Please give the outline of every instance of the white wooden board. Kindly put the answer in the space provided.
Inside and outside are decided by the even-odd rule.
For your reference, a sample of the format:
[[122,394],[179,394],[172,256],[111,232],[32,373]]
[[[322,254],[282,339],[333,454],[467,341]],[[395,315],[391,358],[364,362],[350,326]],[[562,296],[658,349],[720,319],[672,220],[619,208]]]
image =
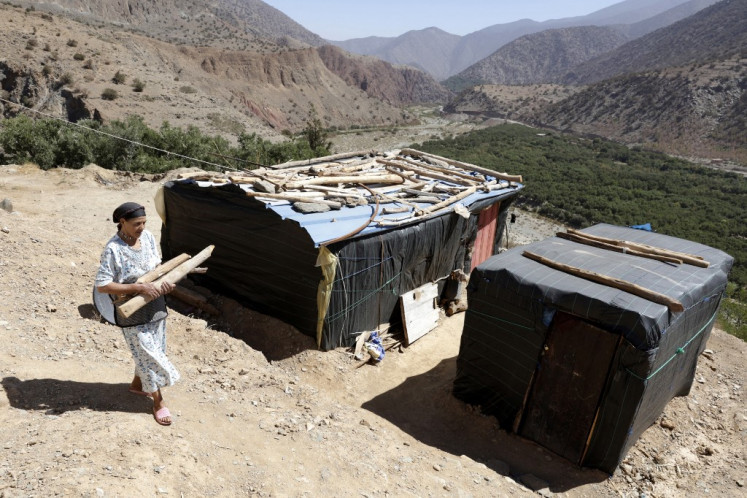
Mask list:
[[409,345],[436,327],[439,316],[439,311],[435,301],[438,296],[438,286],[434,283],[429,283],[400,296],[401,311],[406,343]]

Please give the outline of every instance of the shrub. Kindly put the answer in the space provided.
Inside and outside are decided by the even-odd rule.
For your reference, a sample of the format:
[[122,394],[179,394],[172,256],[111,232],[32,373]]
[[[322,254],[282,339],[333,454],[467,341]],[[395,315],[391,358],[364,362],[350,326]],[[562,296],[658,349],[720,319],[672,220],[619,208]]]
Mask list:
[[73,57],[75,60],[80,61],[84,60],[85,58],[85,56],[83,54],[79,53],[75,53]]
[[136,77],[132,82],[133,91],[137,92],[141,92],[143,91],[145,87],[145,83],[140,80]]
[[65,72],[60,78],[60,84],[64,86],[65,85],[70,85],[72,84],[74,80],[72,74],[69,72]]
[[72,47],[77,47],[78,43],[76,40],[72,39],[68,39],[67,42],[67,46]]
[[112,101],[118,98],[118,93],[115,89],[107,88],[103,90],[101,94],[101,98],[105,100],[110,100]]
[[113,77],[112,80],[115,84],[121,84],[125,83],[127,77],[125,74],[118,70]]
[[197,91],[194,87],[190,86],[184,86],[180,87],[180,89],[181,92],[189,94],[193,94],[197,92]]

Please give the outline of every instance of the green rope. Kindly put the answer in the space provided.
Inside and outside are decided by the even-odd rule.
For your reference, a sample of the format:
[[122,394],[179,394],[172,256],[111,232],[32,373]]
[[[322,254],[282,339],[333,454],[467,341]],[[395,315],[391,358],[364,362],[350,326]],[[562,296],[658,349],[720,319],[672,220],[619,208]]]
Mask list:
[[[382,290],[399,276],[401,272],[399,272],[381,286],[362,298],[354,303],[350,306],[332,315],[327,318],[327,322],[332,322],[340,318],[345,315],[351,310],[355,308]],[[396,288],[389,289],[392,293],[396,295]]]
[[717,315],[718,310],[704,325],[698,332],[683,345],[677,349],[673,355],[663,364],[648,376],[644,378],[639,376],[626,367],[626,371],[631,375],[636,378],[645,382],[646,382],[652,378],[657,374],[673,360],[677,356],[685,353],[685,348],[689,346],[690,343],[702,333],[705,331],[708,326],[712,324],[715,319]]

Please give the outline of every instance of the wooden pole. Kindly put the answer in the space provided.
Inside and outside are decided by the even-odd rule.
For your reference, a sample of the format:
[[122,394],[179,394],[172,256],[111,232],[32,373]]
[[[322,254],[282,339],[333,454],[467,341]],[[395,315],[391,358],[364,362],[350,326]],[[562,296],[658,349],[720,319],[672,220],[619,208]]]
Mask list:
[[136,280],[136,283],[146,283],[154,281],[167,273],[184,262],[191,258],[191,256],[185,253],[184,253],[158,266],[153,270],[145,274]]
[[679,259],[683,262],[691,265],[706,268],[711,264],[698,256],[639,243],[609,238],[593,235],[573,229],[568,229],[568,233],[580,236],[586,238],[644,252],[657,255],[673,257]]
[[[182,263],[166,274],[153,282],[157,287],[164,282],[168,282],[174,284],[180,280],[185,276],[193,269],[197,267],[203,262],[210,257],[215,246],[210,245],[190,259]],[[150,297],[138,294],[126,302],[117,306],[117,310],[123,318],[128,318],[135,312],[152,300]]]
[[289,183],[286,186],[287,189],[296,189],[303,188],[307,185],[335,185],[341,183],[366,184],[375,184],[379,183],[392,184],[400,184],[404,182],[402,177],[392,174],[384,174],[380,175],[358,176],[323,177],[315,177]]
[[653,302],[667,306],[671,312],[679,312],[684,311],[684,307],[679,301],[662,294],[621,279],[615,278],[557,262],[528,251],[524,251],[522,255],[528,258],[555,269],[572,275],[625,291]]
[[682,264],[683,260],[672,257],[659,255],[643,252],[612,244],[603,242],[588,238],[572,233],[558,232],[555,236],[568,240],[582,244],[598,247],[603,249],[645,258],[652,259],[664,262],[678,264]]
[[425,158],[430,157],[445,162],[450,165],[477,172],[482,174],[509,181],[523,183],[522,175],[511,175],[484,168],[468,163],[457,161],[433,154],[426,153],[412,149],[402,149],[399,153]]
[[203,295],[179,285],[177,285],[169,295],[185,303],[199,308],[212,315],[218,315],[221,313],[213,305],[207,302],[207,298]]

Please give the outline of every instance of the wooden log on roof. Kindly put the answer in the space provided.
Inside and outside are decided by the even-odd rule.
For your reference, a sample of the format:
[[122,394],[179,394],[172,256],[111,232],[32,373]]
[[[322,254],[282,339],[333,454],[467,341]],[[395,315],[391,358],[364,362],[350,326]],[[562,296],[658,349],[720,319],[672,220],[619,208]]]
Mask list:
[[440,156],[419,151],[412,149],[402,149],[399,153],[425,158],[434,158],[438,160],[443,161],[450,165],[477,172],[482,174],[509,181],[523,183],[522,175],[510,175],[506,173],[502,173],[468,163],[466,163],[450,159]]
[[323,193],[319,195],[303,195],[306,194],[314,194],[312,193],[298,192],[273,194],[258,192],[245,192],[250,197],[293,202],[311,202],[323,204],[330,206],[332,208],[338,209],[341,207],[341,203],[325,199]]
[[684,263],[699,267],[705,268],[709,267],[710,263],[702,258],[696,255],[661,248],[644,244],[598,236],[572,229],[568,229],[568,233],[600,242],[607,243],[651,254],[673,257],[680,260]]
[[378,163],[386,165],[390,167],[399,168],[404,170],[411,171],[421,176],[427,177],[452,183],[465,186],[473,186],[480,182],[473,180],[469,180],[444,174],[424,168],[405,163],[385,160],[377,159]]
[[528,251],[524,251],[522,255],[540,263],[555,269],[584,279],[589,280],[630,293],[656,303],[667,306],[671,312],[680,312],[684,310],[682,303],[677,300],[665,295],[624,280],[557,262]]
[[286,169],[301,166],[308,166],[320,163],[330,162],[359,156],[366,156],[377,153],[374,151],[369,150],[367,151],[360,151],[344,153],[304,160],[292,161],[276,165],[269,166],[275,169]]
[[422,216],[439,210],[449,206],[469,196],[477,191],[477,186],[473,186],[458,194],[425,209],[420,210],[414,214],[417,216]]
[[298,189],[303,188],[307,185],[336,185],[341,183],[362,184],[399,184],[404,183],[404,179],[399,176],[392,174],[384,175],[370,175],[352,176],[330,177],[316,177],[305,179],[301,181],[291,182],[285,186],[290,189]]
[[621,246],[599,241],[589,238],[579,236],[576,234],[570,233],[558,232],[555,236],[568,240],[582,244],[600,248],[607,250],[660,261],[669,263],[682,264],[682,260],[670,256],[666,256],[648,253],[631,249]]
[[463,172],[459,171],[455,168],[446,168],[422,162],[417,162],[405,157],[398,157],[399,160],[404,161],[415,166],[432,170],[449,175],[453,175],[476,183],[486,181],[485,176],[479,173],[480,177],[473,176]]

